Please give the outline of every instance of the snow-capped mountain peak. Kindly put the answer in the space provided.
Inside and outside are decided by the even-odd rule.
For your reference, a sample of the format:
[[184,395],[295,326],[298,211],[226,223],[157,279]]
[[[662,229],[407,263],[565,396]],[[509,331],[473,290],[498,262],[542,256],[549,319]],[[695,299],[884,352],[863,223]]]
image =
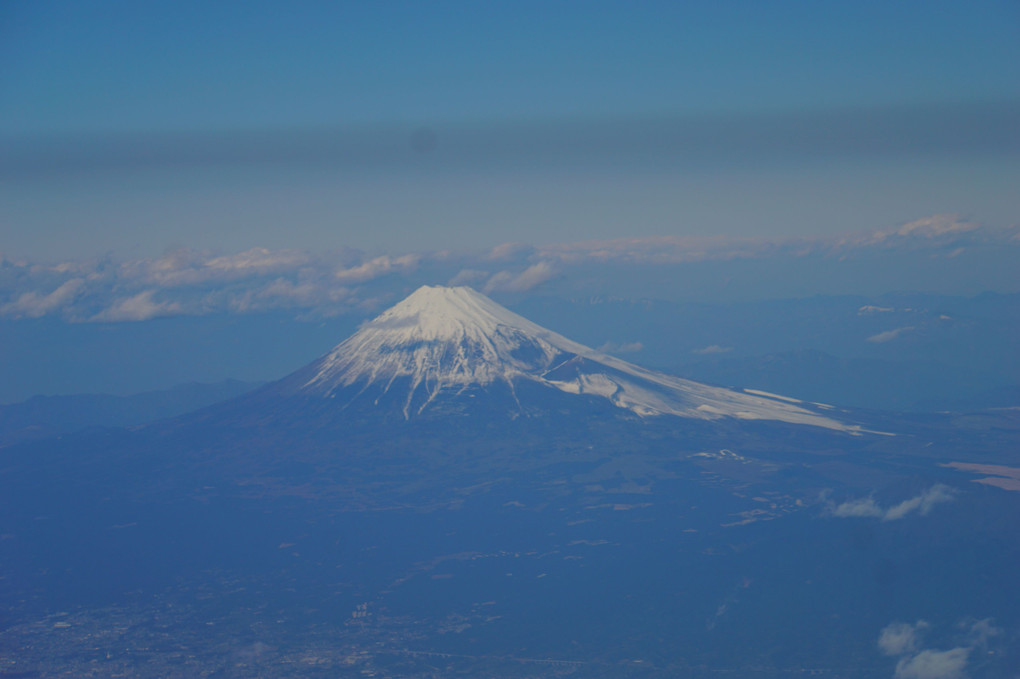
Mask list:
[[[514,344],[529,336],[533,338],[549,337],[552,342],[567,345],[572,349],[584,348],[551,332],[510,311],[469,287],[423,286],[402,301],[362,327],[356,336],[371,337],[391,345],[397,344],[404,345],[421,342],[476,342],[491,344],[495,351],[512,349]],[[506,345],[499,340],[516,337]]]
[[397,395],[403,404],[403,414],[407,419],[423,412],[439,397],[455,395],[496,384],[507,386],[516,399],[516,387],[524,381],[569,393],[604,398],[641,416],[672,415],[702,419],[732,418],[774,420],[856,432],[857,428],[813,411],[810,405],[784,397],[770,397],[714,387],[642,368],[572,341],[514,313],[469,287],[423,287],[360,328],[357,332],[299,374],[294,390],[305,395],[344,399],[371,398],[378,402],[382,394]]
[[487,385],[499,380],[511,385],[516,379],[549,370],[558,356],[589,351],[585,347],[549,331],[510,311],[470,288],[424,286],[361,328],[319,361],[315,374],[301,389],[330,395],[341,387],[383,381],[389,386],[399,378],[409,379],[408,409],[418,388],[423,387],[432,398],[445,389]]

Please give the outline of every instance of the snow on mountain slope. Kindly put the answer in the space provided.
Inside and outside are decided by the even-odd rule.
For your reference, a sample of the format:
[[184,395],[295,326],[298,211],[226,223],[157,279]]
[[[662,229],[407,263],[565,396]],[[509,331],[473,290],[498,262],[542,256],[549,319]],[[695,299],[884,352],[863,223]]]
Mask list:
[[602,397],[641,416],[672,415],[701,419],[736,418],[752,420],[774,420],[851,432],[861,430],[809,410],[784,397],[773,398],[714,387],[649,370],[586,347],[535,324],[467,287],[423,287],[364,326],[303,372],[294,392],[333,398],[352,389],[358,394],[387,392],[393,389],[407,389],[406,395],[401,394],[404,416],[409,418],[425,410],[437,397],[501,382],[512,391],[524,379],[564,392]]

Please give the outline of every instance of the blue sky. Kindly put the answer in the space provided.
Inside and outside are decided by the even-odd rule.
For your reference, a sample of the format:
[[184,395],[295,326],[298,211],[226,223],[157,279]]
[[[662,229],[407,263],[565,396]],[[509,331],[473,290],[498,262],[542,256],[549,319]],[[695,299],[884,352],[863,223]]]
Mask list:
[[505,3],[403,2],[357,3],[55,2],[5,3],[2,18],[4,103],[0,120],[10,134],[285,128],[387,122],[426,124],[523,119],[776,111],[1009,99],[1020,95],[1019,7],[1013,2],[949,2],[934,0],[923,2],[520,2]]
[[0,12],[0,196],[3,253],[45,260],[107,253],[144,257],[182,246],[236,253],[253,247],[323,249],[353,247],[390,254],[429,249],[484,249],[510,240],[540,244],[629,236],[792,236],[884,228],[936,213],[959,213],[998,227],[1016,224],[1019,180],[1020,10],[1015,2],[421,3],[346,3],[6,2]]

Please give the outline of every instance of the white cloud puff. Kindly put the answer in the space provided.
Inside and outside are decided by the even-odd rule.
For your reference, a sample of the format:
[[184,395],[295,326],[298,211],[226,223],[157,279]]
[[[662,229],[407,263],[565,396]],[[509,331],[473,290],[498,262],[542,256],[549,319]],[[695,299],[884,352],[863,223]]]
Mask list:
[[487,279],[490,275],[489,272],[476,269],[462,269],[446,283],[451,286],[461,286],[474,284]]
[[604,353],[615,354],[624,354],[640,352],[645,348],[642,342],[626,342],[620,343],[610,342],[606,342],[596,349]]
[[296,250],[271,251],[265,248],[254,248],[235,254],[219,256],[186,248],[173,251],[154,259],[142,259],[124,263],[121,267],[120,275],[123,279],[136,280],[149,285],[157,285],[164,288],[190,286],[214,282],[227,282],[246,278],[277,274],[307,265],[312,261],[310,255]]
[[879,649],[886,655],[895,656],[901,655],[915,651],[919,645],[919,632],[928,627],[928,623],[920,620],[913,624],[905,623],[892,623],[882,630],[878,642]]
[[915,329],[913,326],[906,326],[883,332],[868,337],[866,341],[873,343],[885,343],[894,340],[902,335]]
[[498,245],[491,249],[486,259],[493,260],[519,259],[524,256],[530,255],[536,249],[532,246],[524,243],[514,242]]
[[94,316],[92,320],[113,322],[126,321],[141,321],[163,316],[175,315],[182,312],[182,306],[175,302],[157,302],[153,300],[156,290],[147,290],[133,296],[116,301],[113,305]]
[[502,271],[492,276],[484,287],[484,292],[526,292],[556,276],[556,271],[550,263],[543,261],[531,266],[519,273],[515,274],[508,271]]
[[887,508],[882,508],[871,496],[844,502],[838,505],[830,502],[827,507],[829,515],[840,518],[877,518],[883,521],[890,521],[902,519],[915,512],[923,516],[928,514],[937,504],[948,502],[954,499],[954,490],[943,484],[936,484],[919,495]]
[[959,647],[944,651],[924,650],[917,654],[903,658],[896,664],[895,679],[961,679],[966,676],[965,671],[971,649],[966,647]]
[[417,266],[420,260],[420,255],[409,255],[393,258],[384,255],[367,261],[359,265],[347,268],[341,268],[335,272],[334,277],[339,281],[346,283],[356,283],[365,282],[387,274],[412,270]]
[[988,640],[1001,634],[1002,630],[994,626],[990,619],[977,620],[971,619],[962,621],[956,626],[965,633],[962,638],[957,634],[957,646],[947,649],[922,648],[921,634],[931,627],[926,621],[918,620],[915,624],[895,622],[882,629],[877,643],[880,651],[885,655],[898,657],[894,675],[894,679],[962,679],[967,677],[967,664],[974,649],[988,649]]
[[62,309],[69,305],[80,292],[85,284],[85,280],[81,278],[73,278],[63,283],[49,294],[41,294],[35,291],[24,292],[13,301],[0,307],[0,315],[7,315],[16,318],[26,317],[37,318]]
[[1000,636],[1003,632],[1002,629],[993,625],[991,618],[977,620],[974,619],[962,621],[959,626],[967,633],[968,641],[972,646],[983,648],[987,647],[988,643],[992,638]]
[[915,511],[923,516],[928,514],[937,504],[948,502],[954,500],[954,493],[953,489],[942,484],[936,484],[922,494],[893,506],[886,511],[883,520],[887,521],[900,519]]
[[730,352],[734,348],[718,345],[719,344],[714,344],[698,349],[692,350],[692,353],[702,355],[721,354]]
[[263,248],[254,248],[247,251],[232,255],[215,257],[205,262],[206,268],[216,271],[244,274],[244,275],[273,273],[291,270],[309,263],[310,259],[309,255],[295,250],[273,251]]
[[898,236],[916,236],[928,238],[942,236],[948,234],[960,234],[974,231],[980,228],[979,224],[963,219],[960,215],[947,213],[934,215],[926,217],[906,223],[891,232]]

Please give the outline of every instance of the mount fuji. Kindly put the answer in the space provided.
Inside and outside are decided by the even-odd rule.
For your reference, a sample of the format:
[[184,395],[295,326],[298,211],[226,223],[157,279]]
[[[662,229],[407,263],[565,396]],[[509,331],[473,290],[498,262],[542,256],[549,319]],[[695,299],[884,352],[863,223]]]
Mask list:
[[351,408],[385,408],[407,420],[450,412],[456,404],[486,397],[504,399],[506,413],[512,417],[536,413],[537,395],[569,394],[607,403],[641,417],[674,416],[704,420],[769,420],[854,433],[862,431],[860,427],[842,422],[822,411],[830,408],[761,392],[747,393],[711,386],[646,369],[572,341],[506,309],[470,287],[423,287],[368,323],[317,361],[266,388],[260,398],[270,395],[328,400],[339,412]]

